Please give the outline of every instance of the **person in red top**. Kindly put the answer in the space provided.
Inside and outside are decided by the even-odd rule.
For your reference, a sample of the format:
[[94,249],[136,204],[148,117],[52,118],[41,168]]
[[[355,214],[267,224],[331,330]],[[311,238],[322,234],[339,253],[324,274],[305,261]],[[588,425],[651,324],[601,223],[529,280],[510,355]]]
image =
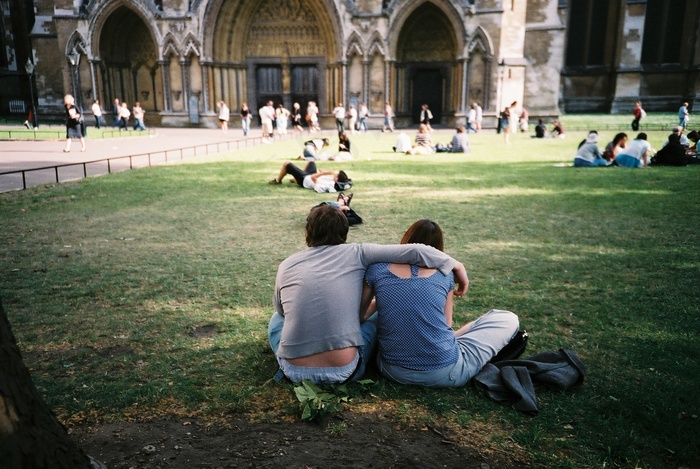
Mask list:
[[633,131],[638,131],[639,129],[640,120],[644,117],[645,113],[643,109],[640,101],[636,101],[633,112],[634,118],[631,125]]

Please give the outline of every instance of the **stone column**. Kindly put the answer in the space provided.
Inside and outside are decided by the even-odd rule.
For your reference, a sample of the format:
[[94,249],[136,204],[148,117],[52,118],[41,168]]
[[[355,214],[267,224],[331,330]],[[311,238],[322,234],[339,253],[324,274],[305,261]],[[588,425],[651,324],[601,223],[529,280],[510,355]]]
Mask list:
[[168,112],[172,112],[170,75],[169,65],[169,61],[165,60],[159,60],[158,63],[160,66],[162,71],[164,107],[163,111]]
[[369,58],[365,57],[363,59],[363,72],[362,95],[362,101],[369,107],[370,80],[369,76],[370,70],[370,62]]
[[642,4],[625,4],[623,31],[617,47],[619,51],[624,51],[624,53],[616,53],[619,62],[613,65],[617,67],[618,71],[615,87],[615,94],[611,107],[611,113],[622,113],[631,112],[636,101],[640,99],[641,81],[641,56],[644,32],[646,6]]
[[184,58],[180,60],[182,80],[183,106],[184,111],[187,112],[189,111],[189,100],[190,92],[189,81],[190,61]]
[[461,61],[462,68],[461,97],[460,103],[461,113],[466,115],[468,107],[467,101],[469,69],[468,68],[468,59],[464,57]]
[[206,114],[210,112],[209,99],[210,94],[209,91],[209,74],[210,62],[200,61],[202,76],[202,93],[203,109],[203,113]]
[[[99,80],[96,72],[96,68],[99,64],[101,60],[89,59],[90,72],[91,76],[92,88],[92,94],[93,100],[99,99],[98,93],[99,85]],[[105,105],[101,101],[101,105]]]

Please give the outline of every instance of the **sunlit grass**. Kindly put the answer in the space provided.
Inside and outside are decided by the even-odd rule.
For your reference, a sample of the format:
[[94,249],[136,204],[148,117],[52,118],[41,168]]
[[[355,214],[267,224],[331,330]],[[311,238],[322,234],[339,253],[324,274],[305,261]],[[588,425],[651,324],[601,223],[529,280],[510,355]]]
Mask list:
[[[700,439],[698,427],[697,378],[688,371],[697,368],[700,346],[700,255],[696,240],[700,228],[698,167],[582,170],[556,164],[569,164],[585,132],[571,132],[566,139],[537,140],[518,134],[508,146],[498,134],[471,135],[473,153],[415,157],[391,152],[395,134],[351,135],[357,158],[347,162],[324,162],[318,166],[344,170],[355,180],[353,205],[366,223],[350,231],[349,242],[397,242],[411,222],[424,217],[435,219],[445,231],[446,251],[467,265],[471,281],[469,294],[455,302],[455,324],[465,323],[493,307],[515,311],[532,336],[528,354],[562,347],[574,350],[590,368],[583,388],[569,393],[538,392],[541,413],[533,419],[488,401],[472,389],[432,390],[397,385],[378,378],[371,396],[349,407],[356,411],[381,411],[394,415],[401,424],[422,425],[435,421],[452,428],[466,441],[477,436],[498,450],[513,451],[544,467],[691,467],[700,457],[697,447],[686,443]],[[267,185],[284,161],[300,154],[303,138],[175,164],[0,195],[0,218],[6,228],[0,232],[0,294],[22,351],[43,396],[65,422],[120,421],[190,413],[212,421],[242,414],[267,422],[295,418],[297,406],[290,388],[270,381],[277,367],[266,340],[276,268],[285,257],[304,248],[303,224],[310,207],[334,196],[300,189],[295,184]],[[650,131],[650,142],[659,148],[666,134]],[[449,141],[451,130],[436,134],[435,141]],[[605,141],[615,130],[601,132]]]

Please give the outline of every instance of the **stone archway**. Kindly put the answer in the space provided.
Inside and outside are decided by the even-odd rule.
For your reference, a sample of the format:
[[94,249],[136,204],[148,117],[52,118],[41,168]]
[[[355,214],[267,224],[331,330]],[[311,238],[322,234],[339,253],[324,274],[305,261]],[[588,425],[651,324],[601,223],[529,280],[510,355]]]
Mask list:
[[398,38],[396,52],[397,61],[396,65],[398,78],[397,97],[400,111],[409,114],[409,122],[418,123],[421,105],[428,104],[433,114],[435,123],[445,122],[445,117],[455,112],[452,88],[455,84],[453,80],[458,47],[458,42],[452,24],[444,12],[433,3],[426,2],[415,9],[407,18],[402,27]]
[[212,11],[207,14],[207,18],[215,18],[211,48],[212,58],[210,86],[211,90],[210,103],[223,99],[233,110],[245,101],[255,110],[266,100],[271,99],[277,104],[281,102],[289,109],[294,101],[316,100],[322,112],[327,111],[329,103],[342,98],[343,89],[342,70],[338,55],[340,31],[340,22],[332,2],[325,0],[246,0],[239,2],[221,2],[217,12]]
[[164,108],[161,71],[158,62],[157,49],[152,36],[146,24],[138,14],[126,6],[120,6],[110,13],[104,22],[99,38],[99,50],[101,79],[103,87],[101,94],[101,101],[108,111],[112,110],[109,104],[116,98],[132,107],[137,100],[146,111],[156,112]]

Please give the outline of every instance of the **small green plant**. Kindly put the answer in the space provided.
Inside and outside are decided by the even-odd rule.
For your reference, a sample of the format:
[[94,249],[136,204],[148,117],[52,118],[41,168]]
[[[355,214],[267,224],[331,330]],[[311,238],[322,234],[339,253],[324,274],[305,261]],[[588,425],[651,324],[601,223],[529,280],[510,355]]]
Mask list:
[[369,379],[350,384],[327,385],[322,387],[314,384],[307,380],[303,381],[294,387],[295,394],[301,405],[302,414],[301,419],[307,421],[316,421],[341,410],[343,403],[349,402],[356,397],[360,397],[366,393],[374,382]]
[[345,434],[347,430],[347,425],[343,421],[336,423],[330,423],[328,426],[326,431],[331,435],[334,436],[341,436]]

